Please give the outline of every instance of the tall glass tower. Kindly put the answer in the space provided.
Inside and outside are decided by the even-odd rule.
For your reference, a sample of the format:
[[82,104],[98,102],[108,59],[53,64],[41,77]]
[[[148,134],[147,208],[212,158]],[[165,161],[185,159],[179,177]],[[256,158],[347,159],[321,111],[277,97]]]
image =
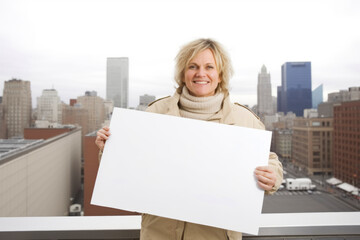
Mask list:
[[312,108],[312,92],[311,87],[312,83],[311,76],[311,62],[287,62],[282,65],[282,83],[281,87],[278,87],[278,111],[286,113],[290,111],[294,113],[298,116],[303,116],[303,110],[305,109]]
[[312,91],[312,108],[317,109],[318,105],[319,104],[323,102],[323,84],[319,85],[316,89]]
[[129,81],[129,59],[126,57],[121,57],[119,58],[107,58],[107,75],[106,96],[107,100],[112,100],[114,103],[114,107],[128,108],[128,103]]

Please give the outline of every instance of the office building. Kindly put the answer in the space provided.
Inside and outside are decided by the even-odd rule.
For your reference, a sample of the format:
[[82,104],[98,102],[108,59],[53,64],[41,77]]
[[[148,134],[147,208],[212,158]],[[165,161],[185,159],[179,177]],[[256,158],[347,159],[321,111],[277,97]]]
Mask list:
[[30,127],[31,123],[31,113],[32,109],[31,102],[31,96],[30,81],[25,81],[17,79],[13,79],[4,82],[4,91],[2,103],[3,105],[4,118],[4,122],[6,126],[5,134],[5,138],[22,137],[24,128]]
[[276,153],[283,162],[285,162],[290,161],[291,157],[292,137],[292,130],[290,129],[285,129],[287,128],[281,129],[275,129],[273,132],[273,136],[275,143],[275,148],[274,148]]
[[278,112],[282,112],[286,113],[291,111],[297,115],[295,116],[303,116],[303,110],[312,107],[312,95],[311,86],[312,82],[311,73],[311,62],[287,62],[282,65],[281,73],[282,79],[282,85],[278,89]]
[[317,87],[317,88],[312,91],[312,107],[313,109],[317,109],[318,105],[323,102],[323,84],[322,84]]
[[277,97],[273,96],[272,99],[273,113],[277,113],[278,112],[277,109]]
[[265,126],[265,129],[269,131],[272,131],[274,129],[273,124],[277,122],[278,122],[279,118],[279,114],[277,113],[273,115],[266,115],[264,116],[262,121]]
[[351,101],[334,104],[334,133],[333,156],[334,154],[333,163],[333,167],[334,177],[360,188],[360,101]]
[[139,100],[139,104],[137,108],[138,110],[145,111],[148,106],[151,102],[155,101],[156,97],[152,95],[144,94],[146,95],[141,95]]
[[274,123],[273,124],[273,128],[290,129],[292,129],[294,125],[294,121],[296,117],[295,113],[289,112],[285,115],[286,114],[279,112],[281,113],[277,113],[278,117],[278,121]]
[[283,112],[281,112],[274,114],[275,118],[273,119],[277,121],[271,123],[273,125],[266,130],[272,130],[272,132],[271,151],[276,152],[279,156],[283,163],[290,160],[291,154],[292,134],[292,130],[296,116],[293,112],[288,112],[285,116]]
[[329,93],[328,96],[328,101],[326,102],[320,103],[318,106],[318,110],[319,116],[324,117],[333,117],[333,108],[334,104],[344,102],[360,100],[360,87],[349,87],[348,90],[341,90],[338,92]]
[[71,99],[70,101],[70,105],[63,104],[62,109],[62,120],[63,124],[70,124],[78,126],[81,126],[82,136],[85,136],[89,131],[89,111],[79,104],[76,103],[76,99]]
[[338,92],[329,93],[328,96],[328,102],[344,102],[351,101],[360,100],[360,87],[349,87],[348,90],[341,90]]
[[61,124],[62,122],[62,107],[60,98],[58,95],[57,91],[54,89],[44,89],[41,96],[37,98],[37,120],[45,120],[49,122],[50,123],[57,123]]
[[105,120],[110,120],[111,118],[114,106],[114,102],[111,100],[106,100],[104,101],[105,115]]
[[350,101],[360,100],[360,87],[350,87],[349,90],[350,97]]
[[304,118],[316,118],[318,117],[318,113],[317,109],[304,109],[304,115],[303,113]]
[[37,136],[37,140],[19,139],[0,139],[0,145],[0,217],[41,216],[64,216],[69,214],[69,207],[72,203],[71,199],[75,199],[81,187],[81,134],[80,129],[76,129],[60,131],[62,134],[48,138],[48,131],[55,131],[52,129],[41,130],[31,129],[33,135]]
[[332,171],[332,154],[331,147],[332,149],[333,122],[333,118],[296,118],[294,122],[292,140],[292,157],[291,157],[293,164],[306,171],[309,175],[318,174],[330,174]]
[[264,64],[261,69],[261,71],[258,75],[257,94],[257,108],[258,113],[260,116],[267,115],[271,115],[274,113],[273,110],[273,102],[271,90],[271,82],[270,75],[267,71],[267,70]]
[[107,72],[106,95],[106,100],[112,100],[114,103],[114,107],[128,108],[128,103],[129,95],[128,97],[129,87],[129,59],[126,57],[120,57],[118,58],[107,58]]
[[105,100],[100,97],[96,95],[98,94],[94,91],[90,92],[91,91],[86,91],[84,96],[79,96],[77,99],[77,104],[78,104],[82,107],[88,111],[87,127],[88,129],[83,132],[85,135],[91,132],[96,131],[101,128],[104,122],[105,118],[105,110],[104,101]]

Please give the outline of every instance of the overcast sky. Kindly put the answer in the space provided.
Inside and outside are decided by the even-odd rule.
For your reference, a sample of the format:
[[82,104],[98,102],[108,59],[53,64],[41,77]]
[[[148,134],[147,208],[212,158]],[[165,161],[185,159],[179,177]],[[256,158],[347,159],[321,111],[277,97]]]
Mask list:
[[139,104],[139,96],[146,93],[160,97],[173,94],[175,84],[173,80],[174,58],[182,45],[197,38],[210,37],[222,43],[230,54],[236,74],[230,81],[232,100],[252,106],[256,103],[257,76],[264,63],[271,75],[273,93],[276,97],[276,87],[281,83],[281,65],[288,61],[312,61],[312,85],[313,89],[323,83],[325,101],[328,93],[354,86],[360,86],[360,1],[332,0],[291,1],[253,0],[245,1],[215,0],[143,1],[131,0],[127,1],[31,0],[24,1],[12,0],[0,0],[0,96],[3,92],[4,82],[14,77],[31,81],[31,86],[34,106],[43,89],[55,88],[64,102],[68,103],[69,99],[82,95],[87,90],[96,90],[99,96],[105,98],[106,80],[106,57],[129,57],[130,65],[130,106],[135,107]]

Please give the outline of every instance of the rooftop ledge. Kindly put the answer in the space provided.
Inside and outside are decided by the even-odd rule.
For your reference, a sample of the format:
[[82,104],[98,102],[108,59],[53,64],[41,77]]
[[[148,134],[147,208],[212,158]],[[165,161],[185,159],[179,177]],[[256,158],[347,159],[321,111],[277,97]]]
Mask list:
[[[55,239],[59,238],[64,239],[137,239],[139,236],[139,232],[141,224],[141,216],[83,216],[81,217],[0,217],[0,239],[28,239],[35,239],[44,239],[48,238]],[[360,212],[327,212],[323,213],[292,213],[270,214],[263,214],[260,220],[260,225],[259,236],[342,236],[360,236]],[[244,235],[250,237],[250,235]]]

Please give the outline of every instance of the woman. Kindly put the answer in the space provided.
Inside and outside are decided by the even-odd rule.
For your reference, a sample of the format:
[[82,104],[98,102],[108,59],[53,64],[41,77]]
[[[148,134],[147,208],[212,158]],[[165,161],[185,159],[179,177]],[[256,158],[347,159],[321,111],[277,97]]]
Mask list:
[[[175,78],[178,88],[173,96],[160,99],[150,104],[146,111],[202,120],[253,128],[264,129],[264,126],[256,115],[242,105],[236,104],[232,104],[229,99],[229,94],[228,90],[229,80],[232,75],[232,69],[229,57],[220,44],[210,39],[198,39],[182,47],[176,58],[176,63]],[[214,240],[241,239],[242,233],[207,226],[160,217],[147,214],[143,214],[140,238],[144,240],[151,239],[161,240],[178,239]],[[254,172],[259,186],[268,193],[274,193],[282,182],[282,167],[275,153],[270,153],[269,158],[269,165],[257,167]],[[96,141],[101,153],[110,134],[108,126],[98,131]]]

